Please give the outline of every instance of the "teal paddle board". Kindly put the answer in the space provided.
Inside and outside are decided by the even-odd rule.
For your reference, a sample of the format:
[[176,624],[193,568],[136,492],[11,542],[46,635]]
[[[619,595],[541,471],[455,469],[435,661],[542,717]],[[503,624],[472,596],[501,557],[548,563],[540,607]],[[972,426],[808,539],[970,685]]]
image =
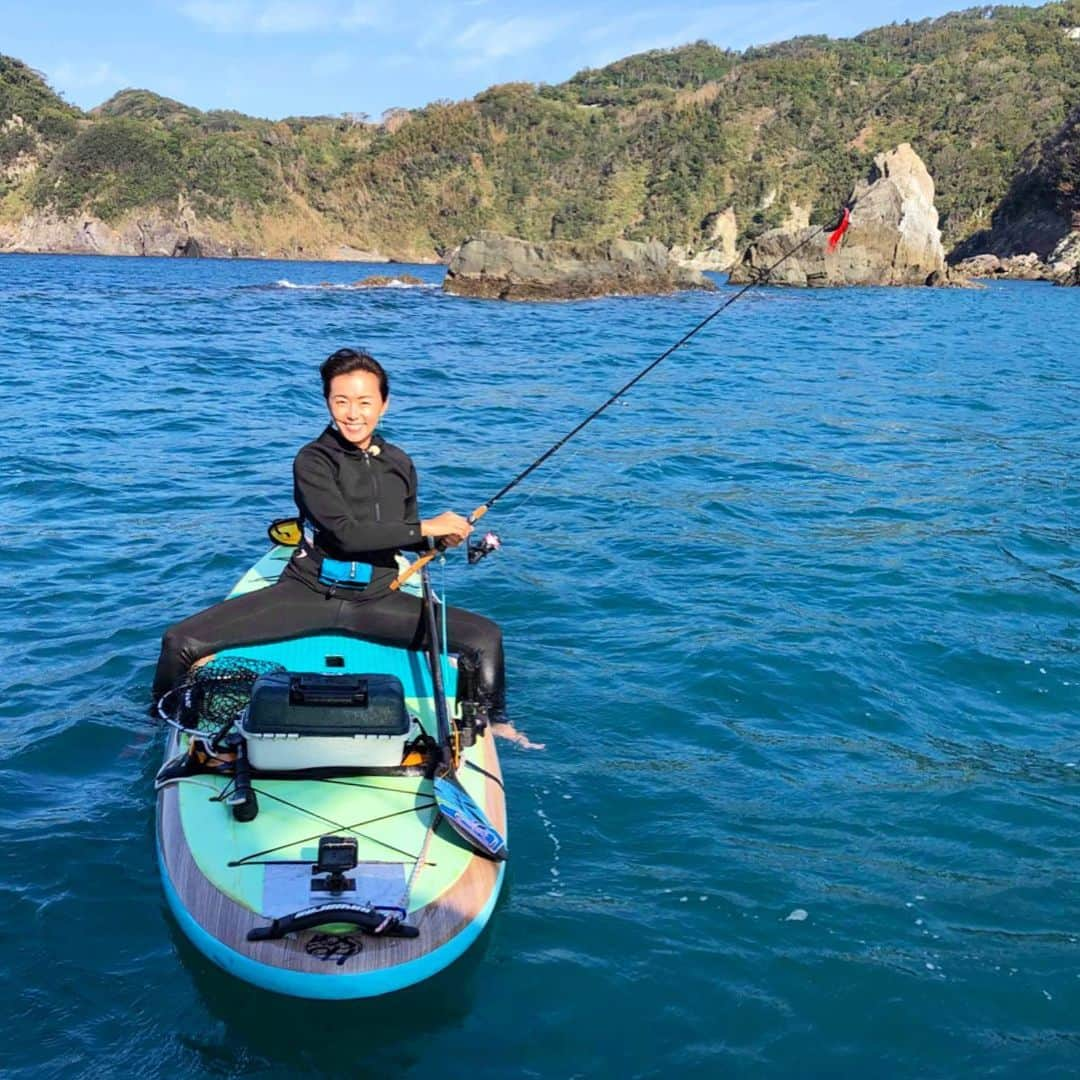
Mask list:
[[[251,785],[259,810],[251,820],[238,820],[232,809],[237,784],[231,774],[198,771],[161,780],[157,794],[157,851],[166,900],[182,930],[200,951],[228,973],[270,991],[304,998],[345,999],[379,996],[418,983],[447,967],[477,939],[495,907],[507,865],[471,847],[438,808],[433,781],[418,767],[314,775],[253,772]],[[401,680],[408,714],[418,729],[433,734],[437,729],[430,669],[425,655],[339,634],[321,635],[226,650],[213,661],[259,662],[302,673],[392,675]],[[488,728],[461,751],[455,776],[463,789],[504,839],[507,825],[501,773],[493,735]],[[236,584],[232,596],[272,584],[292,554],[289,547],[275,546]],[[319,863],[321,840],[351,847],[356,865],[344,870],[330,887]],[[166,762],[184,757],[192,736],[172,728],[166,746]],[[443,671],[448,707],[455,710],[456,658],[447,657]]]

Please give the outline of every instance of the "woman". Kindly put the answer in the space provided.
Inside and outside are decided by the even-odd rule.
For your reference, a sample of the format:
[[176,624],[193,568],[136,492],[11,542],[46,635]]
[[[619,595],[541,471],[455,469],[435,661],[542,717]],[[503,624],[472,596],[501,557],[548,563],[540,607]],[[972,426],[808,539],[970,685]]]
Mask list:
[[[451,548],[462,543],[473,529],[465,518],[451,510],[421,521],[418,516],[416,471],[409,456],[374,432],[389,403],[388,377],[381,365],[367,353],[343,348],[321,364],[322,387],[332,421],[318,438],[301,449],[294,462],[294,492],[304,536],[276,584],[218,604],[174,625],[165,633],[154,681],[155,700],[174,685],[194,662],[224,648],[275,641],[318,632],[346,631],[383,644],[420,649],[425,643],[425,623],[419,597],[389,588],[398,573],[396,552],[427,550],[433,540]],[[453,607],[447,609],[447,634],[450,651],[471,651],[479,661],[481,703],[493,723],[504,718],[505,698],[502,638],[498,626],[482,616]]]

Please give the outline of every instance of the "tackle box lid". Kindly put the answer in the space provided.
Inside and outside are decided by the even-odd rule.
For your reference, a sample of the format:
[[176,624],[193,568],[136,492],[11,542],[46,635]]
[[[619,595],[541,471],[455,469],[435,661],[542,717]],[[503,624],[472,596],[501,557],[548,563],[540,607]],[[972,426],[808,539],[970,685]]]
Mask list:
[[396,676],[385,674],[344,674],[334,675],[280,671],[261,675],[253,686],[251,700],[242,722],[243,731],[247,736],[280,735],[339,737],[406,735],[411,727],[411,720],[406,710],[402,683]]

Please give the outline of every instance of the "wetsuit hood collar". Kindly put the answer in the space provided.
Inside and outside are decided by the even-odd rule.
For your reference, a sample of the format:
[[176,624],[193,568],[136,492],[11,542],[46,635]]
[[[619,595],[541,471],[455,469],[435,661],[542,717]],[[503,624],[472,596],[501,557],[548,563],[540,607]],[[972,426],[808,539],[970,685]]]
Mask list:
[[377,433],[373,435],[367,451],[362,451],[346,439],[331,423],[325,429],[318,441],[328,446],[334,447],[344,453],[359,456],[371,452],[373,448],[377,447],[376,455],[381,454],[386,444],[385,440]]

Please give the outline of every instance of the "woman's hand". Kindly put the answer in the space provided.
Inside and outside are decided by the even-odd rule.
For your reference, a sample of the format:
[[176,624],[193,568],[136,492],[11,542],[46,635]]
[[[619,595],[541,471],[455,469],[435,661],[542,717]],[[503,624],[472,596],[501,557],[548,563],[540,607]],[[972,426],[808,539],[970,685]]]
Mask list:
[[472,533],[473,527],[463,516],[450,511],[446,511],[436,517],[421,522],[421,532],[423,536],[435,538],[441,541],[442,546],[450,548],[458,546]]

